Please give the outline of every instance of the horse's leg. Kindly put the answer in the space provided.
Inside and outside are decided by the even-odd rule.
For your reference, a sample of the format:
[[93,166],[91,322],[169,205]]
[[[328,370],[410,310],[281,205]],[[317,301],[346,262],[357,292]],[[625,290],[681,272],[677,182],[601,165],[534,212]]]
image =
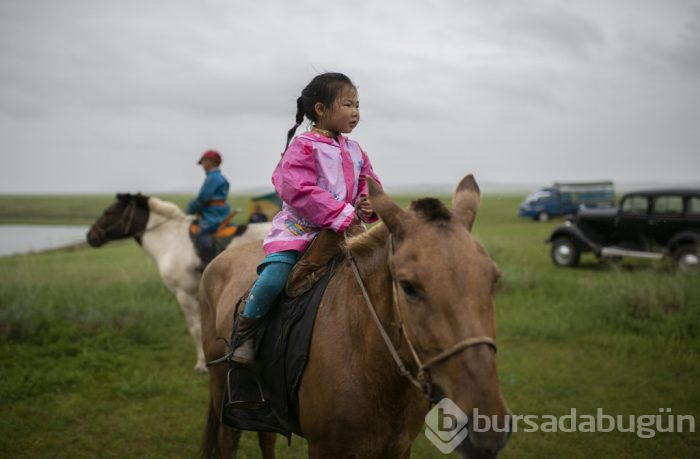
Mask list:
[[277,436],[275,433],[259,432],[258,435],[258,440],[263,459],[275,459],[275,444]]
[[226,374],[227,366],[220,365],[212,369],[209,373],[210,381],[210,405],[209,412],[202,450],[202,455],[204,459],[235,458],[241,434],[241,431],[228,427],[220,422],[221,408],[221,403],[223,396],[223,391]]
[[235,458],[241,434],[241,431],[230,428],[220,423],[217,410],[211,401],[203,441],[201,452],[201,458],[206,459]]
[[197,360],[194,369],[195,373],[206,373],[205,359],[202,346],[201,331],[201,325],[199,309],[199,305],[197,299],[184,290],[178,289],[175,294],[186,320],[187,325],[194,342],[196,349]]
[[235,459],[237,455],[237,451],[242,431],[228,427],[222,424],[221,423],[219,431],[219,443],[221,450],[221,458],[230,458]]
[[[234,307],[237,300],[256,276],[254,267],[264,255],[260,242],[255,242],[244,246],[225,251],[211,263],[202,276],[199,309],[201,313],[201,324],[203,347],[206,351],[205,355],[210,360],[215,360],[226,354],[227,346],[219,337],[230,336],[233,325]],[[209,370],[210,386],[210,398],[213,402],[213,406],[219,416],[229,365],[221,364],[211,366]],[[221,456],[228,458],[235,453],[241,433],[218,422],[216,436]],[[230,276],[235,265],[237,276]],[[243,269],[246,265],[251,269]]]

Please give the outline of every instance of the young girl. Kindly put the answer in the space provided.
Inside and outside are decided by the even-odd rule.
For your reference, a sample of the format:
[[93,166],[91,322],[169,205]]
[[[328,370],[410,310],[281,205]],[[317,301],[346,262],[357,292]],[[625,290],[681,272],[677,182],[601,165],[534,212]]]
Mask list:
[[[342,135],[352,132],[359,122],[359,103],[357,89],[348,77],[339,73],[326,73],[317,76],[305,87],[297,101],[296,123],[288,132],[286,149],[272,176],[273,185],[283,201],[282,210],[273,218],[273,228],[263,243],[266,256],[257,268],[259,276],[252,289],[238,322],[238,345],[233,354],[233,361],[244,364],[254,361],[255,348],[251,332],[260,319],[268,313],[273,303],[284,287],[290,270],[321,229],[331,229],[341,234],[359,220],[370,223],[377,219],[366,197],[368,193],[365,179],[368,175],[379,182],[365,153],[357,143]],[[305,116],[313,123],[310,130],[292,139]]]

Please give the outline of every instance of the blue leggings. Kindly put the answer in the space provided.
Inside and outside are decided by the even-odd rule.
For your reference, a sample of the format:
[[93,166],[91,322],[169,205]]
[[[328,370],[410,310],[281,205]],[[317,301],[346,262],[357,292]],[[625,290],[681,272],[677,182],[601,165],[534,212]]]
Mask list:
[[244,308],[242,315],[247,318],[260,318],[266,315],[269,311],[273,303],[282,291],[286,283],[287,278],[292,268],[300,256],[300,252],[292,250],[270,254],[264,258],[258,267],[259,276],[253,286],[250,294]]

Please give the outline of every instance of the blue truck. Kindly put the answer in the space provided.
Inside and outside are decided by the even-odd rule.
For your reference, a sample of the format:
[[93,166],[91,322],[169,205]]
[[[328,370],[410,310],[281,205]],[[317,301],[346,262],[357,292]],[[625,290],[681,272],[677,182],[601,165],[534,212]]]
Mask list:
[[614,206],[614,186],[612,181],[565,183],[556,182],[550,187],[542,188],[526,197],[519,207],[519,216],[540,221],[547,221],[552,217],[572,215],[576,215],[580,207],[593,208],[605,208]]

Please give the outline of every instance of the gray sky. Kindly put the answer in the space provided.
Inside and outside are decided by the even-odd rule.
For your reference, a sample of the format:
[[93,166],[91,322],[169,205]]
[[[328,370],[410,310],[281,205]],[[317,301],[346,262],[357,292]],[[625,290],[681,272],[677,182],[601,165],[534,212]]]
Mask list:
[[364,146],[387,189],[413,184],[454,184],[469,171],[481,182],[546,184],[554,180],[612,179],[619,182],[700,183],[700,3],[696,0],[606,0],[574,1],[517,0],[263,1],[102,1],[0,0],[0,192],[197,192],[203,173],[195,163],[201,151],[213,147],[224,154],[223,170],[232,184],[232,193],[267,186],[294,117],[296,97],[313,76],[326,70],[349,74],[359,88],[362,122],[350,136]]

